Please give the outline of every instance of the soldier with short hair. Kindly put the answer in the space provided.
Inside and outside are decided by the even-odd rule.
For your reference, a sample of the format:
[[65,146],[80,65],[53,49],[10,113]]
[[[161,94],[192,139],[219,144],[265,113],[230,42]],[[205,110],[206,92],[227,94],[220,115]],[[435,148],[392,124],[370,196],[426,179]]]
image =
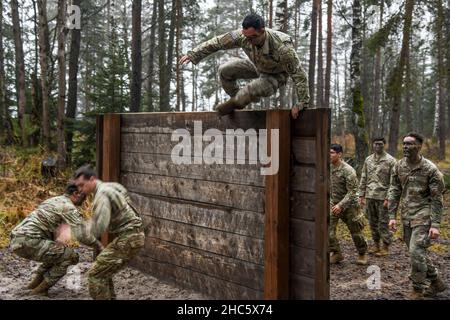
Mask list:
[[330,190],[331,194],[331,209],[329,231],[329,248],[331,256],[330,261],[331,264],[337,263],[344,260],[336,234],[337,226],[340,218],[345,223],[349,230],[358,252],[357,264],[363,265],[367,265],[367,244],[362,231],[364,227],[364,223],[363,218],[359,211],[357,190],[358,186],[357,176],[355,170],[348,164],[342,160],[343,150],[341,144],[332,144],[330,150],[331,172],[331,186]]
[[79,256],[73,249],[61,243],[54,240],[54,236],[59,227],[63,224],[68,224],[75,239],[84,244],[101,250],[102,246],[100,242],[90,234],[89,230],[84,221],[82,216],[76,207],[81,205],[85,198],[78,190],[74,183],[69,183],[66,188],[64,195],[51,198],[42,203],[18,225],[12,230],[11,234],[10,247],[12,252],[23,258],[37,261],[42,263],[38,269],[35,276],[27,288],[32,290],[32,295],[48,295],[48,290],[60,279],[65,275],[69,266],[77,264],[79,260]]
[[[368,218],[373,240],[374,242],[373,247],[369,249],[369,253],[375,253],[376,256],[385,256],[389,255],[389,246],[393,240],[388,226],[389,220],[389,215],[387,209],[387,192],[389,188],[391,171],[397,160],[386,152],[384,148],[386,142],[384,137],[379,137],[372,140],[374,153],[367,157],[363,165],[359,187],[359,196],[360,204],[366,207],[366,213]],[[383,245],[380,248],[380,239]]]
[[[423,157],[420,153],[424,137],[416,133],[408,133],[403,140],[403,158],[397,162],[393,169],[390,187],[388,193],[389,226],[392,230],[396,230],[396,219],[397,211],[400,211],[404,240],[409,250],[411,266],[410,278],[412,282],[413,289],[409,295],[410,299],[420,299],[424,296],[434,296],[438,293],[444,291],[447,287],[439,275],[437,269],[427,257],[427,249],[431,244],[431,239],[437,239],[440,234],[439,230],[443,211],[443,195],[445,188],[443,176],[434,163]],[[430,286],[426,285],[429,280]]]
[[[259,101],[261,97],[268,97],[273,95],[281,86],[285,85],[289,76],[293,80],[297,95],[298,105],[293,107],[291,112],[294,119],[298,117],[299,111],[307,107],[309,100],[308,78],[301,65],[291,37],[284,33],[267,28],[263,18],[255,13],[250,13],[243,19],[242,30],[238,29],[213,38],[201,44],[190,51],[180,59],[181,65],[190,62],[197,64],[203,59],[211,54],[220,50],[242,48],[249,59],[234,58],[219,67],[219,76],[222,87],[231,98],[227,101],[218,105],[216,109],[220,115],[230,114],[236,109],[242,109],[250,103]],[[237,79],[254,79],[241,89],[237,83]]]
[[93,212],[91,230],[94,236],[97,238],[107,231],[114,238],[98,255],[88,273],[89,292],[92,298],[96,300],[110,300],[116,298],[112,279],[113,275],[123,268],[140,250],[144,245],[145,237],[141,218],[132,204],[126,189],[118,183],[106,182],[97,179],[95,171],[90,166],[85,166],[78,169],[75,173],[75,181],[80,191],[85,195],[94,194],[93,205]]

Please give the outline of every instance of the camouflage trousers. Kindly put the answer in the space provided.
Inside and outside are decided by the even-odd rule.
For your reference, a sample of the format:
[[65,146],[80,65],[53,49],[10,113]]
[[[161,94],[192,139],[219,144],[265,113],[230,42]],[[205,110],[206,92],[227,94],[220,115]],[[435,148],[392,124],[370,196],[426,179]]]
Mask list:
[[[288,76],[287,73],[271,74],[259,73],[255,66],[251,61],[247,59],[234,58],[219,66],[219,76],[221,84],[226,93],[232,97],[234,97],[239,105],[245,106],[253,102],[258,102],[261,97],[269,97],[276,93],[278,88],[286,84]],[[254,79],[243,87],[239,88],[237,81],[239,79]]]
[[409,224],[404,222],[403,227],[403,232],[404,240],[409,250],[411,267],[410,280],[412,281],[414,289],[419,290],[424,290],[427,286],[427,280],[431,281],[437,279],[438,275],[437,267],[435,267],[427,256],[427,248],[432,244],[428,235],[430,226],[420,226],[410,227]]
[[383,206],[384,200],[368,199],[366,201],[366,212],[370,227],[373,241],[379,243],[381,239],[385,245],[389,245],[392,241],[392,235],[388,227],[389,223],[389,216],[387,208]]
[[97,257],[88,273],[89,292],[91,297],[95,300],[111,300],[116,298],[112,278],[114,274],[124,267],[132,258],[136,256],[139,251],[144,245],[145,236],[143,232],[132,232],[120,235],[111,242],[106,247]]
[[10,248],[15,254],[23,258],[43,263],[38,267],[37,274],[43,275],[46,282],[51,286],[55,284],[60,279],[65,275],[69,266],[77,264],[79,260],[79,255],[71,248],[57,242],[48,239],[32,238],[20,236],[12,236],[10,243]]
[[362,231],[364,227],[364,221],[361,219],[363,218],[359,213],[358,209],[354,208],[349,208],[341,212],[340,216],[336,216],[330,213],[329,238],[329,251],[336,253],[341,253],[340,245],[336,235],[337,227],[340,218],[344,222],[349,229],[353,241],[359,254],[365,254],[367,251],[367,243],[365,239]]

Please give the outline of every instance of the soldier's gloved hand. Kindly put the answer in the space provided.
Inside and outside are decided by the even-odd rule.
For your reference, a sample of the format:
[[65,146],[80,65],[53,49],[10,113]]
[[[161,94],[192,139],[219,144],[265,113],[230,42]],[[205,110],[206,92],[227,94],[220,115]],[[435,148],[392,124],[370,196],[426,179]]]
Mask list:
[[397,230],[396,224],[396,220],[394,219],[393,219],[389,221],[389,225],[388,225],[390,230],[395,231]]
[[431,239],[435,239],[439,238],[440,234],[440,233],[439,229],[432,227],[431,227],[429,231],[429,238]]

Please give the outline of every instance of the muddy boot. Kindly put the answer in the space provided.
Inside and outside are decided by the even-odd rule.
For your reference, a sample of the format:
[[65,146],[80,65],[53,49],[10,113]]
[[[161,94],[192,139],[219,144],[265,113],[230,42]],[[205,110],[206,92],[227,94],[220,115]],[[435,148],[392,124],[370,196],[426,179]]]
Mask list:
[[341,253],[335,252],[331,255],[330,260],[330,264],[336,264],[343,260],[344,260],[344,258]]
[[388,256],[389,256],[389,245],[383,243],[383,245],[381,249],[376,253],[375,252],[375,256],[379,257]]
[[224,102],[217,105],[215,109],[217,109],[216,110],[220,116],[224,116],[233,113],[235,109],[242,109],[245,107],[240,105],[239,105],[236,100],[235,97],[233,97],[228,100]]
[[447,285],[443,282],[441,278],[438,277],[436,280],[431,281],[431,283],[429,287],[425,290],[424,295],[424,296],[429,297],[433,297],[437,295],[437,294],[446,290],[447,289]]
[[359,254],[357,259],[356,264],[361,265],[367,265],[368,263],[368,261],[367,254]]
[[37,295],[44,296],[48,296],[48,289],[52,286],[48,284],[46,280],[43,280],[37,287],[32,290],[31,295]]
[[423,291],[418,289],[412,289],[407,295],[407,299],[410,300],[422,300],[424,298]]
[[37,287],[44,279],[43,275],[41,274],[36,274],[30,283],[28,284],[27,289],[33,289]]
[[374,244],[369,248],[368,253],[373,254],[375,254],[380,251],[380,246],[379,242],[374,242]]

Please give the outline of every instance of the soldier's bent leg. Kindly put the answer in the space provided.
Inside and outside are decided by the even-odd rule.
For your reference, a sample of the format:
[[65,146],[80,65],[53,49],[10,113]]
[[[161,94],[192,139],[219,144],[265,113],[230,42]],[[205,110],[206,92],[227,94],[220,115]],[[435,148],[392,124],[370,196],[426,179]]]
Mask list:
[[234,58],[221,65],[220,65],[218,70],[219,74],[219,78],[222,86],[225,92],[232,97],[236,95],[239,90],[239,87],[237,83],[237,79],[254,79],[259,77],[258,73],[255,67],[251,61],[247,59]]
[[411,262],[411,275],[410,277],[413,283],[413,288],[420,291],[425,289],[427,286],[426,279],[435,280],[437,277],[437,270],[430,261],[427,257],[427,249],[431,244],[428,234],[430,226],[417,226],[412,229],[409,250]]
[[235,97],[238,104],[242,106],[246,106],[250,103],[259,101],[261,97],[269,97],[276,93],[277,90],[281,84],[279,80],[275,76],[263,75],[257,79],[253,80],[237,92]]
[[358,215],[358,210],[353,208],[349,208],[342,213],[342,218],[344,222],[347,226],[351,234],[352,239],[357,250],[360,255],[367,254],[367,243],[363,234],[364,223],[361,219],[362,217]]
[[339,242],[336,235],[336,231],[339,220],[340,219],[332,214],[330,214],[329,236],[329,251],[332,253],[340,253],[341,251],[340,247]]
[[366,210],[373,241],[377,244],[380,240],[379,225],[379,219],[378,215],[377,200],[371,199],[367,199],[366,202]]

